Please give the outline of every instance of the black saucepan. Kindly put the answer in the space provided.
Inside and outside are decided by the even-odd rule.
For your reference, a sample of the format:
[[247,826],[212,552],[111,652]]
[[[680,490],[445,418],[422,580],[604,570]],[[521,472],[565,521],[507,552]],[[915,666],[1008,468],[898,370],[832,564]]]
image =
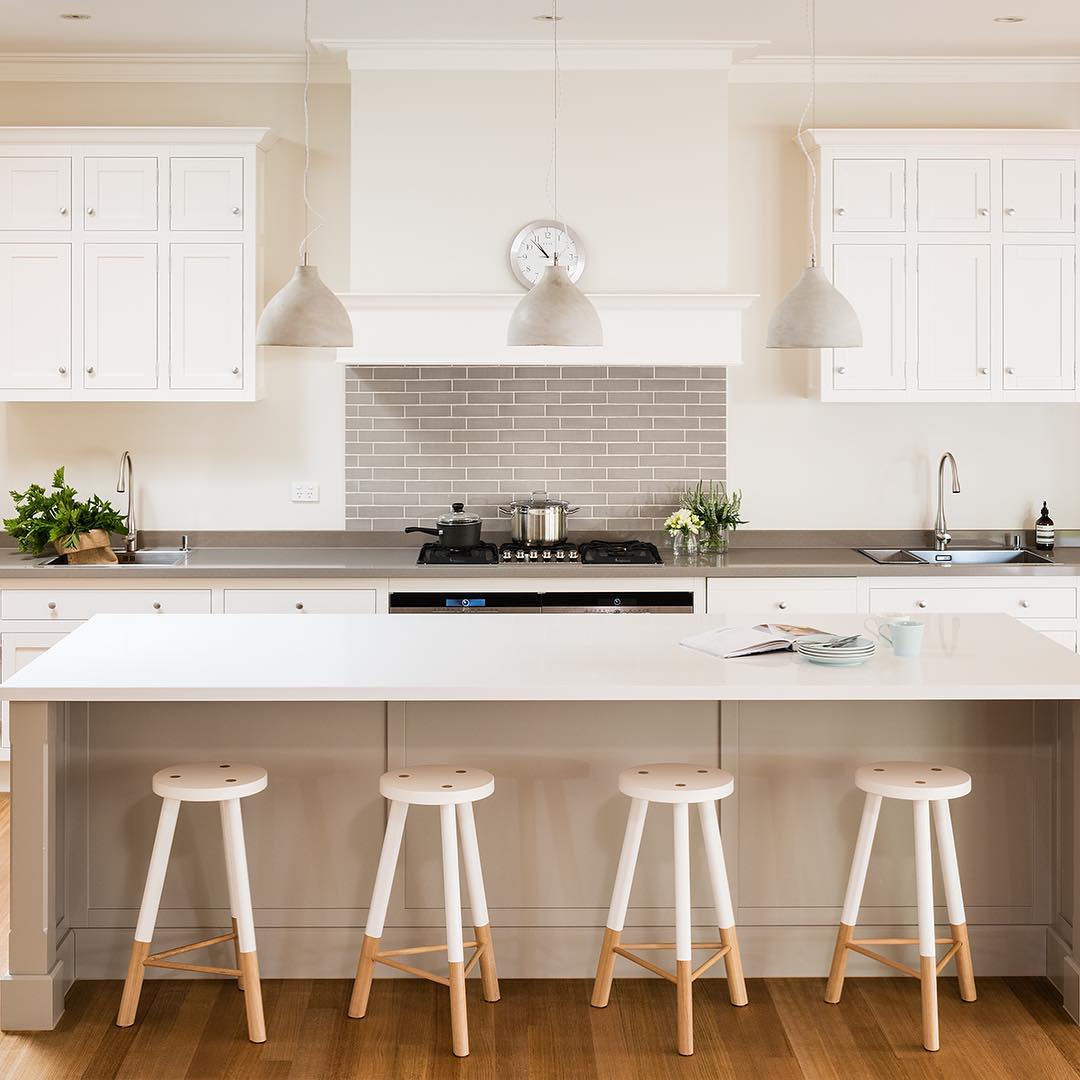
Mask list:
[[436,528],[429,528],[413,526],[405,529],[405,533],[417,532],[435,536],[441,546],[457,549],[469,548],[479,544],[481,535],[481,519],[477,514],[464,511],[464,503],[453,503],[450,512],[442,515],[436,520]]

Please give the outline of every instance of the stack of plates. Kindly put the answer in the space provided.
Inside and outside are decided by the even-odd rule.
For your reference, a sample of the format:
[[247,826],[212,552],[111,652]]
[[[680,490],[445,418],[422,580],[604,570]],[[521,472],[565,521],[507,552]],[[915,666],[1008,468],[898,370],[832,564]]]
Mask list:
[[855,666],[863,663],[875,654],[876,644],[873,639],[861,636],[843,646],[836,646],[829,643],[844,640],[832,635],[812,635],[796,639],[795,644],[795,651],[810,661],[819,664],[835,666]]

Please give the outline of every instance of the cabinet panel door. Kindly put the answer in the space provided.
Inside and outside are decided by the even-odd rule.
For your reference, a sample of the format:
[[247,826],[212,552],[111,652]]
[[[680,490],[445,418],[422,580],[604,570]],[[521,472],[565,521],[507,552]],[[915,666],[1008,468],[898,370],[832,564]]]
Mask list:
[[0,387],[8,389],[63,389],[71,387],[71,244],[30,243],[26,244],[0,244]]
[[[13,632],[0,635],[0,675],[5,681],[64,637],[67,633],[35,633]],[[6,749],[10,748],[9,703],[5,701],[0,708],[0,747]]]
[[171,228],[180,231],[240,231],[243,227],[243,158],[193,158],[173,157],[170,164],[171,174]]
[[244,346],[244,309],[243,248],[241,244],[181,244],[171,244],[170,273],[170,386],[175,389],[241,389],[243,384]]
[[868,231],[902,232],[905,228],[905,163],[903,159],[844,159],[834,161],[833,174],[833,230],[839,232]]
[[966,391],[988,390],[990,386],[990,251],[989,245],[921,245],[918,250],[917,277],[917,307],[918,389]]
[[71,230],[71,159],[66,157],[13,158],[0,158],[0,229],[17,230]]
[[918,197],[917,218],[919,231],[958,232],[988,232],[990,228],[990,160],[954,160],[920,159],[917,166],[917,187]]
[[84,326],[83,385],[88,390],[156,388],[158,379],[158,283],[157,244],[86,244],[84,251]]
[[156,230],[158,226],[158,163],[156,157],[87,157],[84,163],[84,194],[83,227],[88,230]]
[[1002,319],[1003,387],[1007,390],[1070,390],[1075,388],[1076,350],[1076,318],[1075,257],[1073,245],[1007,245],[1003,246]]
[[885,245],[837,244],[833,250],[833,283],[853,306],[859,318],[863,333],[862,347],[832,350],[832,385],[835,390],[902,390],[906,388],[906,250],[903,244]]
[[1071,160],[1044,160],[1006,159],[1003,163],[1003,229],[1007,232],[1073,232],[1075,227],[1075,163]]

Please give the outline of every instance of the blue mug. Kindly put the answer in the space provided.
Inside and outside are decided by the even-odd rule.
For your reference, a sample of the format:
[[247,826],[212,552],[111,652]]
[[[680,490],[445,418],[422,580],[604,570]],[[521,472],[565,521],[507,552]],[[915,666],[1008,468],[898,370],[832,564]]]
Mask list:
[[884,618],[868,620],[867,625],[882,639],[890,644],[896,657],[917,658],[921,652],[924,628],[924,624],[914,619],[903,617]]

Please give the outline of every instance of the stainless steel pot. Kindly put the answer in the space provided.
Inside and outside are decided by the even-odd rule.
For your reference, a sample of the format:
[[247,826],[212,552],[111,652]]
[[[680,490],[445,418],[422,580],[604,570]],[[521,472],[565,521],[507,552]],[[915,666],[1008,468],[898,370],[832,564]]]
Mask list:
[[538,546],[562,543],[567,539],[567,517],[579,511],[580,507],[571,507],[567,502],[550,497],[544,492],[533,492],[531,498],[513,501],[509,506],[499,506],[499,514],[510,517],[511,537],[515,542],[530,546]]

